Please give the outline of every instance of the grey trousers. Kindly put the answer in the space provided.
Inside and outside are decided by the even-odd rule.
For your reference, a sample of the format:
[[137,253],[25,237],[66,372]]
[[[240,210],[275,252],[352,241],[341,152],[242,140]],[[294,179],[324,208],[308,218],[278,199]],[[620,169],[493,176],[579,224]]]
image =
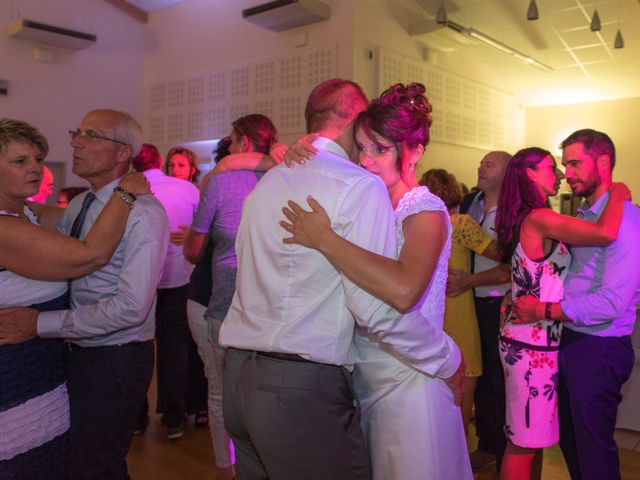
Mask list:
[[360,407],[353,392],[350,373],[343,368],[331,365],[269,358],[253,352],[229,348],[224,379],[223,407],[226,428],[230,434],[236,447],[237,480],[328,480],[367,480],[371,478],[370,466],[360,423]]

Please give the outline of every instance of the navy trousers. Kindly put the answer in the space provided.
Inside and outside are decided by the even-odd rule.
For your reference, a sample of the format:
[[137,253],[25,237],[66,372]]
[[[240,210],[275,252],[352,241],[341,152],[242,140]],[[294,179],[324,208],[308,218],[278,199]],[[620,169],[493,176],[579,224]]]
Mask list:
[[157,289],[156,321],[158,402],[157,411],[164,414],[163,420],[169,429],[179,426],[185,419],[188,383],[189,361],[190,348],[193,341],[188,324],[186,307],[189,284],[174,288]]
[[617,445],[614,438],[617,409],[622,397],[621,392],[622,385],[630,376],[634,362],[634,353],[629,336],[619,337],[601,337],[579,333],[565,328],[562,335],[561,347],[559,353],[559,385],[558,396],[560,431],[560,445],[573,480],[613,480],[620,479],[620,469]]
[[70,446],[71,480],[128,480],[126,460],[137,418],[150,383],[153,369],[154,355],[153,341],[139,343],[131,343],[115,346],[88,348],[77,348],[66,352],[65,358],[68,376],[67,384],[69,393],[71,426],[70,431]]

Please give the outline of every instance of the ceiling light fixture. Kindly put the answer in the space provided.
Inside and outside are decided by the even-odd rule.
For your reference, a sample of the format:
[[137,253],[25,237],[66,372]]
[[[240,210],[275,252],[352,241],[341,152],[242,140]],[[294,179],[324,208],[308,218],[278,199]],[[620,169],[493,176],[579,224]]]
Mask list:
[[621,7],[621,3],[619,1],[618,3],[618,29],[615,37],[614,44],[614,48],[616,49],[620,49],[624,48],[624,40],[621,33],[620,26]]
[[539,14],[537,5],[535,0],[531,0],[527,11],[527,20],[531,21],[539,19]]
[[[553,68],[541,62],[536,59],[517,50],[487,35],[472,28],[462,28],[459,32],[483,43],[511,56],[524,63],[530,65],[546,72],[552,72]],[[451,27],[452,22],[448,22],[447,25]]]
[[615,39],[614,44],[614,48],[616,49],[620,49],[624,48],[624,40],[622,36],[621,31],[618,29]]
[[438,9],[436,17],[436,23],[442,25],[447,23],[448,19],[448,17],[446,9],[444,5],[444,0],[442,0]]
[[590,30],[593,32],[600,31],[601,29],[601,24],[599,15],[597,9],[595,9],[592,18],[590,25]]

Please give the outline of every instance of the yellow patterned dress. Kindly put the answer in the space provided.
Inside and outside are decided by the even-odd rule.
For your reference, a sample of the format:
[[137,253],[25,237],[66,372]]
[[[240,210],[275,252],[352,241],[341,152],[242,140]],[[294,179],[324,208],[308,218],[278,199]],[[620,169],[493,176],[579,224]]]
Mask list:
[[[480,338],[472,290],[469,290],[455,297],[446,297],[444,324],[444,329],[459,347],[463,354],[466,362],[466,376],[482,376],[482,364]],[[471,250],[477,254],[482,254],[492,240],[472,218],[465,214],[454,214],[450,217],[453,228],[451,252],[448,265],[450,269],[456,269],[470,272],[471,264]]]

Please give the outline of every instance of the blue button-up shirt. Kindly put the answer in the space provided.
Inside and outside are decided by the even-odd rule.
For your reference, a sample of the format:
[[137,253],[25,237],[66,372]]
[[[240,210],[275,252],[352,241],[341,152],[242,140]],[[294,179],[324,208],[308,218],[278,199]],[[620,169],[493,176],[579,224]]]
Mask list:
[[[640,209],[630,202],[625,202],[624,212],[617,239],[606,246],[570,246],[573,259],[565,283],[565,300],[561,302],[562,309],[573,322],[565,324],[567,328],[587,334],[606,337],[630,335],[633,330],[636,317],[636,305],[640,299],[640,250],[638,243],[640,236]],[[597,222],[609,200],[609,194],[605,193],[591,207],[585,202],[579,210],[578,217],[593,223]]]
[[[151,195],[143,195],[138,197],[129,216],[123,237],[108,264],[93,273],[71,281],[71,310],[43,312],[39,315],[37,327],[38,335],[45,338],[63,338],[84,347],[91,347],[122,344],[153,339],[155,331],[155,311],[156,289],[167,252],[169,233],[168,221],[164,209],[158,200]],[[96,198],[89,209],[79,237],[83,239],[110,198],[120,178],[95,192]],[[86,195],[81,194],[70,202],[58,226],[59,232],[68,234]]]

